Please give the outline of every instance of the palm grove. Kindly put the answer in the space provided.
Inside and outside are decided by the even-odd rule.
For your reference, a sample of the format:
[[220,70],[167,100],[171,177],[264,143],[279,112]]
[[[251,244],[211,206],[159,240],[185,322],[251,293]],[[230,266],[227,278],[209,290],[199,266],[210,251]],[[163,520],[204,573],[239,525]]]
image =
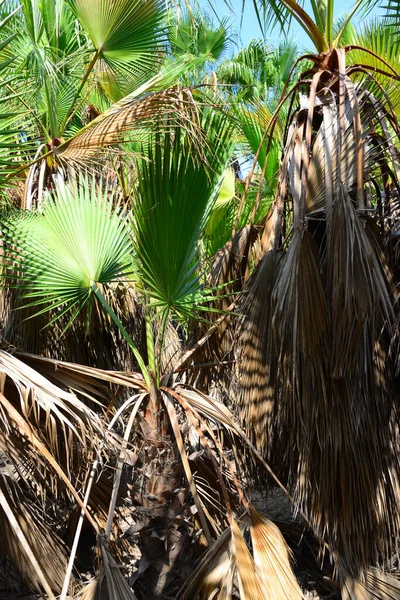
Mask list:
[[[400,534],[399,398],[399,196],[400,190],[399,115],[399,8],[397,0],[380,4],[359,0],[344,19],[336,20],[333,0],[300,4],[295,0],[272,0],[254,4],[254,19],[287,33],[294,19],[306,31],[311,51],[304,53],[288,40],[274,48],[260,39],[238,50],[227,22],[214,20],[188,5],[168,7],[158,0],[2,0],[0,10],[0,593],[5,598],[149,599],[300,599],[311,591],[323,598],[370,600],[400,599],[397,552]],[[288,507],[288,518],[277,515],[270,497]],[[362,27],[353,24],[370,9],[375,9]]]

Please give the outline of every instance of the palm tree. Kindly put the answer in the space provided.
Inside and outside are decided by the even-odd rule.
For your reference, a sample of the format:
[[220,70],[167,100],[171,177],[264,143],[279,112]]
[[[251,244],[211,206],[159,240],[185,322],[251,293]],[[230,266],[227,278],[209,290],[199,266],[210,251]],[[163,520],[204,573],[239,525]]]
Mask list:
[[[318,54],[305,57],[307,69],[294,84],[288,72],[284,76],[282,97],[274,113],[260,102],[235,108],[234,115],[269,186],[266,196],[276,191],[273,202],[262,202],[265,189],[252,195],[251,177],[243,186],[242,200],[230,210],[235,193],[226,170],[235,143],[231,119],[210,107],[227,95],[214,90],[202,108],[190,90],[164,89],[181,74],[187,57],[172,72],[170,65],[139,87],[142,59],[125,61],[132,37],[113,12],[95,13],[101,3],[74,2],[57,22],[75,23],[67,45],[73,47],[72,58],[61,42],[48,43],[54,28],[35,29],[38,23],[54,23],[51,3],[23,4],[25,21],[31,23],[34,71],[41,74],[39,100],[21,128],[21,110],[7,111],[7,95],[1,97],[12,160],[2,155],[8,167],[3,186],[32,168],[27,190],[42,189],[40,210],[1,214],[3,277],[28,316],[36,315],[52,334],[79,328],[107,328],[120,354],[131,352],[130,373],[111,372],[36,356],[2,354],[2,453],[12,474],[0,488],[3,527],[11,541],[8,551],[32,585],[65,599],[84,515],[99,536],[100,574],[81,596],[135,597],[113,561],[123,559],[123,548],[138,536],[142,556],[133,589],[139,597],[173,597],[198,555],[202,556],[192,578],[179,593],[181,598],[301,598],[301,593],[291,570],[288,550],[279,529],[255,511],[247,499],[254,475],[248,456],[255,457],[301,512],[322,553],[329,553],[343,598],[399,597],[399,583],[374,569],[391,561],[399,534],[397,404],[399,394],[397,360],[399,314],[395,296],[398,277],[398,134],[396,88],[381,82],[397,82],[395,55],[373,56],[353,43],[338,47],[349,35],[349,19],[334,29],[332,1],[312,5],[313,19],[293,0],[268,5],[282,25],[294,16],[313,40]],[[249,280],[243,299],[240,403],[235,387],[229,401],[245,421],[249,438],[216,393],[218,383],[209,351],[237,318],[238,306],[231,315],[228,291],[240,289]],[[45,85],[55,63],[56,78],[71,77],[73,98],[55,108]],[[58,569],[36,550],[37,534],[20,536],[34,522],[40,523],[42,544],[49,549],[52,539],[48,527],[57,524]],[[155,72],[162,57],[163,22],[158,12],[156,29],[146,29],[147,48],[157,48]],[[42,155],[33,156],[38,140],[47,144],[44,129],[65,122],[66,129]],[[135,510],[124,538],[118,533],[122,521],[116,508],[125,494]],[[230,224],[219,240],[226,245],[214,260],[211,278],[206,273],[216,241],[218,213]],[[112,486],[105,470],[96,484],[97,454],[109,457],[115,472]],[[15,32],[10,31],[1,58],[18,60]],[[18,86],[10,95],[13,103],[32,99],[12,65]],[[143,326],[136,331],[122,309],[128,298]],[[134,5],[115,3],[129,15],[123,23],[133,25]],[[25,480],[28,489],[18,512],[17,487]],[[277,176],[278,145],[271,132],[283,139],[281,167]],[[126,456],[134,463],[134,477],[128,479]],[[104,17],[107,45],[97,29]],[[81,176],[79,170],[89,164],[94,176]],[[107,157],[96,152],[105,145],[112,150]],[[287,492],[265,458],[292,491]],[[84,104],[93,114],[81,118]],[[225,173],[226,193],[220,188]]]
[[[284,89],[281,99],[290,102],[277,193],[262,235],[267,252],[254,272],[244,305],[241,413],[256,443],[292,487],[297,506],[304,512],[322,548],[330,553],[343,598],[398,597],[398,591],[376,578],[372,568],[389,564],[399,538],[398,457],[397,410],[399,395],[397,360],[399,314],[397,298],[398,256],[395,251],[400,183],[399,177],[398,68],[385,40],[399,41],[395,31],[377,22],[368,29],[373,36],[367,43],[361,35],[342,46],[350,19],[365,4],[359,1],[338,28],[334,28],[333,1],[313,3],[308,14],[296,0],[262,3],[266,16],[285,27],[294,18],[307,33],[317,52],[300,58],[308,63],[298,81]],[[269,124],[261,143],[267,142]]]
[[234,42],[234,37],[230,30],[228,18],[217,22],[205,12],[187,8],[183,10],[174,11],[170,15],[170,25],[168,37],[171,56],[170,59],[172,64],[178,59],[194,57],[193,68],[185,70],[181,78],[181,84],[190,85],[196,85],[207,82],[215,86],[215,72],[216,66],[225,56]]
[[[207,108],[200,110],[197,128],[202,140],[193,140],[186,128],[162,128],[143,145],[142,157],[135,159],[133,192],[126,198],[126,189],[113,191],[98,178],[80,178],[68,184],[58,181],[52,194],[44,196],[40,211],[11,212],[2,217],[3,265],[6,281],[22,293],[23,302],[52,326],[59,321],[66,330],[80,315],[89,323],[93,315],[100,310],[116,327],[135,357],[140,372],[129,374],[111,373],[57,362],[57,371],[87,375],[83,382],[70,384],[77,391],[96,398],[96,388],[87,378],[98,378],[131,388],[130,394],[120,405],[111,423],[104,417],[104,428],[122,424],[123,441],[115,437],[119,458],[107,517],[98,507],[93,525],[99,536],[102,570],[100,577],[84,594],[113,594],[118,587],[118,598],[133,598],[133,593],[115,569],[112,554],[121,553],[124,542],[118,535],[118,519],[115,511],[128,442],[142,447],[134,469],[143,479],[133,478],[129,501],[137,508],[131,528],[140,535],[141,559],[134,592],[152,598],[174,596],[194,558],[195,539],[210,551],[201,567],[201,575],[207,578],[210,591],[231,586],[236,572],[242,597],[256,592],[267,593],[268,579],[256,566],[271,559],[277,589],[287,598],[301,598],[300,590],[289,567],[289,553],[280,532],[250,506],[239,474],[243,468],[238,450],[242,443],[262,459],[221,401],[191,387],[183,374],[195,351],[185,348],[165,362],[171,321],[183,332],[191,321],[210,311],[209,302],[213,300],[212,290],[208,288],[200,258],[200,241],[219,190],[221,177],[233,149],[232,123],[225,114]],[[142,354],[111,304],[118,287],[134,289],[145,311],[146,351]],[[80,505],[93,507],[97,497],[92,497],[93,479],[86,468],[85,500]],[[215,564],[223,556],[229,557],[229,571],[219,579],[213,575]],[[36,368],[46,369],[54,377],[54,361],[31,357]],[[246,529],[254,541],[254,558],[250,555],[243,536]],[[60,596],[67,594],[70,572],[68,568]],[[47,580],[49,590],[59,591],[61,585]],[[196,597],[197,589],[181,592]],[[78,520],[76,540],[83,522]],[[241,522],[236,516],[246,511]]]

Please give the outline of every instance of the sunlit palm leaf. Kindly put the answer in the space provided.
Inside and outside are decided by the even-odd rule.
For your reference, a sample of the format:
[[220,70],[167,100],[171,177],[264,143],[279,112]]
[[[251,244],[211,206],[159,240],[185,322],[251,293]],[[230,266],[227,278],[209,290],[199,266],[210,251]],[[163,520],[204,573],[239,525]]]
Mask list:
[[160,311],[166,316],[171,308],[178,315],[189,315],[201,301],[201,284],[197,268],[199,263],[198,246],[200,236],[205,226],[216,195],[215,187],[232,149],[232,142],[229,138],[230,130],[226,118],[222,115],[212,113],[202,122],[203,142],[203,162],[198,157],[185,133],[177,129],[172,140],[170,135],[156,137],[154,148],[149,151],[148,158],[139,164],[138,194],[134,206],[135,245],[138,265],[144,288]]
[[[188,91],[173,88],[162,92],[156,92],[140,98],[137,93],[131,95],[114,104],[110,109],[83,128],[79,133],[66,142],[60,145],[55,151],[56,156],[62,161],[79,163],[86,162],[103,148],[115,145],[127,140],[135,142],[139,146],[148,142],[149,134],[156,126],[160,127],[164,121],[165,128],[174,124],[185,127],[195,135],[198,116],[196,106],[191,95]],[[178,69],[173,71],[176,76],[182,69],[182,63]],[[156,79],[153,84],[157,85]]]
[[[349,46],[354,45],[360,47],[348,52],[347,59],[349,65],[356,64],[364,65],[373,77],[370,81],[366,78],[365,84],[383,104],[389,99],[398,118],[400,117],[400,85],[398,79],[398,75],[400,71],[400,41],[395,28],[380,20],[376,19],[369,23],[361,30],[353,30],[352,35],[348,36],[346,42]],[[376,71],[381,69],[392,76],[392,80]]]
[[[190,581],[183,588],[178,596],[179,600],[188,600],[200,596],[209,600],[216,597],[225,600],[231,600],[237,576],[240,600],[283,600],[302,599],[303,595],[291,568],[288,549],[282,535],[277,526],[250,507],[250,513],[233,523],[207,551],[196,568]],[[247,545],[244,534],[250,528],[253,551]]]
[[257,573],[260,580],[265,597],[269,600],[301,600],[303,596],[292,570],[290,562],[291,556],[289,549],[277,525],[250,507],[250,532],[252,541],[254,561],[257,568]]
[[138,85],[149,78],[149,74],[154,73],[160,62],[160,57],[166,37],[166,31],[164,27],[165,9],[165,4],[157,0],[89,0],[71,0],[71,6],[89,35],[94,45],[97,56],[103,59],[112,70],[135,76]]
[[120,215],[119,207],[114,208],[113,197],[106,188],[97,187],[93,180],[91,187],[87,180],[76,187],[59,186],[55,198],[48,198],[42,213],[14,214],[2,227],[8,248],[5,260],[5,268],[11,273],[16,266],[19,270],[18,285],[24,290],[24,297],[31,299],[31,305],[39,307],[43,306],[42,311],[59,310],[54,315],[55,319],[65,312],[72,313],[71,318],[79,312],[92,296],[94,283],[105,285],[127,276],[132,271],[130,251],[131,247],[127,218]]

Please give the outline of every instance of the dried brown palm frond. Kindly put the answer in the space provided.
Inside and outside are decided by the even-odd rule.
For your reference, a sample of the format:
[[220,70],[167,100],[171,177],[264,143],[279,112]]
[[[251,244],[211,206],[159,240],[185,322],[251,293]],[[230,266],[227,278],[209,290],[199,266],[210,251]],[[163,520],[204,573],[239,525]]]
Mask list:
[[[255,510],[250,506],[250,531],[253,549],[254,562],[258,570],[259,576],[262,582],[263,590],[266,598],[273,600],[278,600],[286,596],[287,600],[296,598],[300,599],[302,595],[299,587],[290,566],[292,558],[290,551],[277,525]],[[282,568],[276,568],[278,564]]]
[[[213,265],[210,276],[210,283],[214,286],[218,286],[231,284],[231,292],[240,290],[243,286],[248,278],[250,269],[250,258],[252,249],[258,237],[259,228],[253,225],[248,225],[237,232],[232,240],[228,241],[220,251],[214,257]],[[223,308],[227,308],[230,302],[228,299],[222,304]],[[226,289],[223,293],[226,294]]]
[[[342,180],[352,199],[357,196],[357,207],[366,211],[363,216],[368,215],[380,225],[381,230],[380,234],[388,260],[393,268],[396,262],[393,252],[393,226],[396,221],[396,203],[399,196],[399,160],[396,142],[398,135],[398,128],[385,107],[360,82],[354,90],[353,106],[347,98],[344,109],[341,153],[339,158],[338,138],[340,129],[337,123],[338,109],[333,102],[323,105],[323,120],[314,141],[308,179],[306,205],[307,212],[313,219],[310,223],[314,230],[315,226],[319,227],[318,239],[323,236],[324,227],[321,223],[321,211],[330,211],[334,193]],[[358,116],[362,132],[362,144],[358,143],[353,126],[353,107]],[[360,174],[357,177],[357,164],[362,160],[364,189],[359,189]],[[315,219],[319,212],[320,216]]]
[[331,371],[334,378],[340,378],[346,371],[351,372],[358,362],[366,327],[371,333],[370,345],[378,338],[383,328],[390,333],[395,325],[393,289],[394,287],[389,269],[381,260],[377,254],[369,236],[369,231],[361,220],[345,187],[341,185],[327,225],[326,269],[327,292],[332,308],[332,340]]
[[1,505],[3,510],[1,522],[3,535],[8,534],[7,555],[13,559],[31,587],[41,586],[50,594],[61,590],[67,553],[55,532],[56,527],[61,535],[75,502],[83,509],[91,525],[97,530],[96,513],[90,514],[83,505],[80,494],[82,483],[88,474],[91,462],[100,451],[100,440],[105,438],[102,423],[97,413],[61,384],[57,385],[15,356],[0,349],[0,453],[8,474],[0,478]]
[[361,574],[359,578],[355,579],[348,575],[343,577],[342,592],[342,600],[398,600],[400,597],[400,581],[397,575],[382,572],[377,569],[371,569]]
[[[93,452],[103,430],[100,418],[72,393],[54,385],[47,379],[15,356],[0,350],[0,365],[1,383],[0,392],[7,397],[10,409],[14,410],[16,416],[20,415],[22,419],[26,419],[35,435],[42,435],[47,438],[46,443],[57,452],[58,441],[55,434],[60,434],[63,441],[67,444],[71,443],[70,435],[72,435],[85,451]],[[68,468],[68,463],[72,464],[73,456],[73,447],[65,468]],[[4,421],[4,425],[7,427],[8,421]],[[4,412],[8,408],[3,408]],[[57,424],[60,429],[56,429]]]
[[79,164],[88,160],[101,149],[115,145],[127,140],[137,142],[139,146],[147,141],[149,131],[154,125],[170,127],[177,124],[188,130],[192,135],[197,148],[200,148],[200,131],[196,104],[190,90],[175,87],[164,91],[151,93],[143,97],[128,96],[115,104],[107,111],[92,121],[74,137],[55,148],[54,152],[57,160]]
[[[0,529],[3,541],[2,554],[7,556],[19,567],[21,574],[31,589],[35,589],[39,592],[46,581],[47,590],[60,591],[62,586],[67,560],[67,551],[56,531],[56,523],[49,522],[49,515],[44,511],[44,507],[32,494],[30,499],[25,490],[19,486],[18,481],[2,475],[2,483],[0,487],[0,493],[15,517],[16,524],[8,512],[3,509],[5,503],[1,502],[0,517]],[[37,564],[31,564],[31,554],[35,559]]]
[[99,577],[83,586],[76,596],[79,600],[137,600],[136,596],[124,577],[120,566],[115,560],[107,547],[107,542],[101,538],[99,540],[100,551],[101,571]]
[[[239,365],[240,388],[239,415],[256,446],[262,449],[268,454],[276,408],[276,399],[271,376],[272,372],[276,370],[276,364],[267,364],[267,347],[273,343],[272,326],[271,298],[282,256],[271,249],[261,260],[252,276],[248,294],[244,296],[244,301],[241,310],[243,316],[240,329],[240,337],[241,353]],[[269,352],[268,356],[273,356],[273,352]]]
[[[233,520],[231,525],[206,552],[199,562],[190,581],[182,589],[178,596],[179,600],[219,598],[225,600],[236,598],[243,600],[289,600],[302,599],[303,595],[291,568],[290,559],[290,552],[277,526],[249,506],[249,512],[237,520]],[[250,533],[249,542],[245,541]],[[251,539],[251,547],[248,546]]]
[[[137,390],[146,389],[142,375],[136,372],[112,371],[89,366],[20,352],[16,352],[16,356],[33,367],[51,380],[53,379],[68,388],[75,389],[80,393],[84,394],[84,390],[91,389],[96,390],[99,388],[101,393],[105,393],[106,385],[111,384],[118,386],[123,386]],[[92,394],[96,397],[96,393]]]

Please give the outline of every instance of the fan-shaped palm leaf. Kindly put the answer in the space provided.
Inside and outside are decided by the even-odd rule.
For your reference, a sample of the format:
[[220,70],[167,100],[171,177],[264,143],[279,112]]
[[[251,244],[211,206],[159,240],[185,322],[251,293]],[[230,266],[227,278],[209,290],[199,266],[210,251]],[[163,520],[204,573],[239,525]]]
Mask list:
[[24,291],[24,297],[32,299],[32,305],[40,306],[44,305],[43,312],[63,308],[53,316],[57,318],[66,311],[73,311],[72,319],[92,297],[95,284],[106,285],[132,273],[131,248],[127,219],[120,216],[119,205],[114,209],[112,196],[106,188],[96,187],[94,180],[90,187],[87,179],[77,187],[59,186],[55,198],[48,198],[42,213],[14,214],[2,227],[8,248],[6,252],[5,265],[7,270],[18,268],[20,275],[18,276],[19,284]]
[[171,309],[180,316],[193,314],[195,306],[201,304],[201,284],[197,268],[199,263],[198,246],[200,236],[206,224],[218,190],[216,186],[232,150],[229,122],[224,115],[210,113],[202,122],[204,146],[203,161],[199,160],[197,153],[192,151],[192,146],[188,136],[178,128],[175,132],[173,140],[168,133],[165,137],[159,136],[155,139],[154,149],[150,149],[147,159],[138,164],[138,194],[133,208],[134,212],[135,246],[139,270],[145,291],[165,317]]
[[159,0],[71,0],[71,5],[77,16],[89,35],[94,45],[95,53],[93,60],[101,58],[113,71],[134,74],[138,85],[149,78],[149,73],[154,73],[160,63],[160,56],[166,37],[166,30],[162,27],[165,15],[165,4]]

